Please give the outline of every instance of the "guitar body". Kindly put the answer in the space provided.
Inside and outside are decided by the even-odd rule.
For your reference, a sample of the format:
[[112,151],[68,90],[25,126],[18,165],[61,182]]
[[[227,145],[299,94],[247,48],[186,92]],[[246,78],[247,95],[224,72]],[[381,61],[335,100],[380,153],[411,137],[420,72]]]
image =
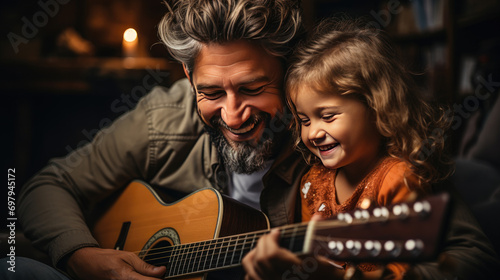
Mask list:
[[[154,256],[148,259],[149,251],[156,248],[207,240],[211,240],[220,237],[269,228],[269,223],[266,216],[261,212],[221,195],[215,189],[203,189],[193,193],[174,203],[170,204],[164,203],[151,187],[139,181],[134,181],[127,187],[112,206],[97,220],[92,232],[102,248],[113,248],[126,251],[139,252],[139,256],[149,262],[154,264]],[[182,279],[204,279],[205,275],[201,274],[193,277]]]

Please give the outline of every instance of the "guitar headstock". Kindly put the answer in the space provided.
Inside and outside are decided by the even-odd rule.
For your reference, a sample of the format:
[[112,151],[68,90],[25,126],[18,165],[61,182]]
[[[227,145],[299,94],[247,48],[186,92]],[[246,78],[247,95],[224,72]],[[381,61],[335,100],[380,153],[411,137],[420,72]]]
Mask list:
[[395,204],[389,207],[379,207],[367,210],[358,210],[347,213],[342,213],[331,219],[322,221],[311,222],[305,238],[304,251],[308,253],[322,255],[335,260],[354,261],[388,262],[393,261],[411,262],[429,260],[435,257],[441,241],[443,228],[445,224],[449,200],[449,194],[443,193],[416,202]]

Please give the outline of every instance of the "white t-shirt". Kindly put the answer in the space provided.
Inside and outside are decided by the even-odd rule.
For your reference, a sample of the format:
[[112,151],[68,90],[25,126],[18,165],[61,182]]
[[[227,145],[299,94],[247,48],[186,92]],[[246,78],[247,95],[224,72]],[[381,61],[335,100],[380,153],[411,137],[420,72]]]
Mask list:
[[263,184],[262,179],[263,177],[271,167],[274,160],[270,160],[265,163],[265,167],[263,170],[250,174],[244,174],[232,173],[229,181],[229,193],[232,198],[236,200],[254,208],[260,211],[260,195],[263,189]]

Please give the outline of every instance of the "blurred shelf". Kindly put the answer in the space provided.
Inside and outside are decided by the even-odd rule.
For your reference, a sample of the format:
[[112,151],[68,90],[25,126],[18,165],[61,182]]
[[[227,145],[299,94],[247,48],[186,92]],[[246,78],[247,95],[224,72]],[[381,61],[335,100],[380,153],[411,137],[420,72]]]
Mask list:
[[[182,67],[178,64],[165,59],[141,57],[135,58],[90,58],[47,58],[32,60],[0,60],[0,66],[2,89],[2,94],[18,94],[22,93],[33,94],[42,93],[65,94],[106,94],[106,86],[114,86],[121,90],[145,83],[145,77],[149,74],[156,84],[168,86],[173,82],[183,77]],[[152,84],[148,80],[148,85]]]
[[446,29],[438,29],[436,30],[432,30],[420,32],[411,33],[407,34],[392,34],[391,36],[394,42],[400,44],[427,44],[434,43],[437,41],[446,41]]

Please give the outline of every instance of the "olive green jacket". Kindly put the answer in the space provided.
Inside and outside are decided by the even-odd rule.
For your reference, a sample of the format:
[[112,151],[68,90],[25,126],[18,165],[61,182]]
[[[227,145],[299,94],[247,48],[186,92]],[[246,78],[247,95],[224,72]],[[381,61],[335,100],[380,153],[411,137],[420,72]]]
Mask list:
[[[189,82],[185,79],[177,82],[169,89],[157,86],[137,104],[136,108],[125,114],[107,128],[101,130],[91,142],[61,158],[54,159],[24,186],[20,195],[19,218],[26,236],[32,240],[33,244],[49,254],[55,266],[61,268],[62,261],[74,251],[86,246],[98,246],[86,223],[89,211],[98,203],[136,179],[148,182],[151,186],[163,189],[175,199],[201,188],[213,187],[224,193],[227,175],[219,160],[216,148],[212,144],[197,114],[195,99]],[[272,227],[300,221],[300,203],[298,199],[300,180],[307,168],[301,156],[287,143],[263,180],[265,186],[261,196],[261,210],[268,215]],[[496,262],[492,248],[488,241],[463,204],[457,204],[444,249],[459,267],[476,274],[489,270]],[[417,273],[433,279],[444,279],[434,263],[415,266]]]
[[[217,151],[204,131],[195,107],[194,95],[187,80],[181,80],[173,85],[170,90],[162,87],[157,87],[138,103],[135,109],[127,113],[96,135],[93,141],[62,158],[54,159],[25,185],[20,196],[19,216],[25,233],[37,247],[48,253],[54,264],[58,264],[66,255],[81,247],[98,245],[88,228],[85,217],[95,204],[136,179],[142,180],[154,187],[167,189],[166,193],[175,198],[179,198],[196,190],[207,187],[214,187],[222,193],[226,192],[226,173],[219,161]],[[276,226],[294,222],[295,199],[301,174],[306,167],[298,154],[289,149],[278,158],[266,177],[269,188],[263,191],[261,202],[263,211],[268,213],[271,225]]]

